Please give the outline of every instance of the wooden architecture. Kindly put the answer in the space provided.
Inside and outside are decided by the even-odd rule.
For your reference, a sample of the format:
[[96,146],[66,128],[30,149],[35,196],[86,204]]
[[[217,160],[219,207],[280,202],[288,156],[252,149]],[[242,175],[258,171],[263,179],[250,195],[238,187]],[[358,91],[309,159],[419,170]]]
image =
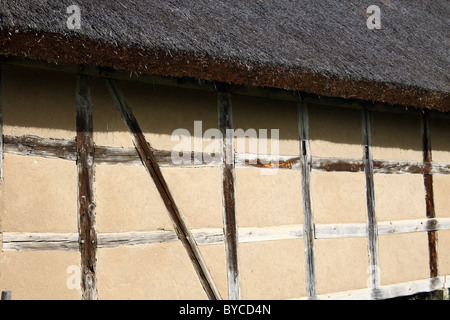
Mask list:
[[[1,180],[0,243],[0,290],[11,292],[14,299],[384,299],[450,288],[450,94],[445,45],[428,35],[440,36],[442,24],[438,12],[447,6],[445,1],[377,1],[383,13],[382,30],[367,29],[365,7],[352,1],[288,2],[226,1],[214,8],[206,2],[150,3],[143,1],[80,1],[81,28],[67,30],[69,1],[47,1],[46,7],[40,4],[0,6],[0,171]],[[185,162],[174,162],[174,151],[181,141],[172,134],[179,129],[191,134],[181,137],[192,147]],[[335,35],[324,34],[316,20],[329,14]],[[323,43],[332,39],[342,44],[332,55]],[[375,41],[372,49],[359,47],[366,37]],[[222,134],[216,142],[207,134],[208,128]],[[411,47],[404,49],[403,33],[410,35]],[[429,16],[426,26],[413,16]],[[213,142],[217,143],[217,157],[210,156]],[[153,21],[152,28],[142,28],[147,18]],[[275,142],[271,129],[277,129],[280,135]],[[436,46],[424,50],[423,40]],[[259,135],[255,138],[247,135],[253,128]],[[201,133],[194,125],[201,121]],[[246,135],[235,135],[240,128]],[[267,129],[271,137],[260,134]]]

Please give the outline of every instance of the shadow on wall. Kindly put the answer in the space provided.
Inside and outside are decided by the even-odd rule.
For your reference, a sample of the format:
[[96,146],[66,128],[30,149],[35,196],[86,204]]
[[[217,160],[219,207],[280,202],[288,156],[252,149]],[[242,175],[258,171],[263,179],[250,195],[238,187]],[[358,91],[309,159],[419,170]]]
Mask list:
[[[74,103],[75,99],[76,75],[58,72],[38,70],[9,66],[2,66],[2,97],[5,134],[20,135],[36,131],[35,135],[46,137],[72,139],[76,136]],[[198,90],[193,90],[129,82],[120,82],[119,84],[143,131],[170,141],[170,136],[175,129],[184,128],[194,135],[194,121],[201,120],[203,132],[208,129],[217,127],[217,98],[215,93]],[[244,96],[233,96],[233,114],[234,128],[249,129],[279,129],[279,139],[285,142],[285,146],[280,148],[280,153],[298,154],[298,128],[296,103],[291,102]],[[361,111],[310,104],[310,140],[327,142],[319,153],[324,153],[331,150],[331,154],[317,154],[321,156],[344,156],[340,154],[333,155],[333,146],[338,149],[342,146],[350,146],[355,150],[346,157],[358,157],[362,156],[361,143]],[[419,158],[422,151],[421,116],[375,112],[372,116],[372,141],[375,158],[377,153],[376,148],[390,148],[410,151],[418,154],[412,158]],[[94,105],[94,131],[101,134],[121,133],[126,134],[127,130],[115,107],[102,81],[94,78],[92,85],[92,98]],[[450,136],[450,127],[447,120],[437,119],[432,121],[432,145],[434,150],[450,152],[450,141],[444,137]],[[130,137],[126,136],[130,144],[120,143],[124,146],[132,146]],[[108,139],[100,140],[97,144],[108,143]],[[163,143],[163,147],[171,146]]]

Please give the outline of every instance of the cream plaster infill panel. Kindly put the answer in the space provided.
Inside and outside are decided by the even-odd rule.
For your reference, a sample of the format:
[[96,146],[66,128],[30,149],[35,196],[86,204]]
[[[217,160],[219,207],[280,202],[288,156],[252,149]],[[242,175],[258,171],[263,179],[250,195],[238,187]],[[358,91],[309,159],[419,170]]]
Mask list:
[[379,268],[381,285],[386,285],[430,278],[429,277],[430,273],[429,266],[428,241],[428,237],[426,232],[419,232],[415,233],[379,235],[378,240]]
[[339,239],[316,239],[315,244],[317,283],[318,294],[323,294],[351,290],[367,288],[369,276],[369,262],[367,242],[367,238],[343,238]]
[[419,174],[375,174],[374,177],[375,204],[377,221],[388,221],[405,220],[426,219],[426,211],[425,190],[423,176]]
[[81,300],[81,291],[79,286],[80,280],[79,274],[76,272],[80,270],[80,252],[50,251],[25,251],[21,252],[2,252],[0,263],[0,289],[11,291],[13,300]]
[[306,286],[306,278],[304,258],[304,250],[303,239],[296,239],[294,240],[287,240],[271,241],[252,243],[243,243],[239,245],[239,258],[241,298],[245,300],[264,300],[273,299],[278,300],[304,297],[307,295]]
[[299,170],[285,170],[271,171],[272,175],[261,175],[262,170],[269,171],[274,169],[253,169],[236,169],[235,174],[237,223],[239,227],[266,227],[284,225],[299,224],[303,223],[302,195],[301,188],[301,174]]
[[365,177],[364,173],[332,172],[313,172],[311,175],[311,194],[314,222],[316,224],[363,223],[367,223],[367,208],[365,184]]
[[77,232],[77,166],[74,162],[36,157],[4,154],[3,170],[4,178],[2,185],[2,214],[1,219],[2,231],[11,232]]
[[178,241],[172,243],[129,246],[99,249],[97,255],[98,296],[100,300],[125,300],[129,299],[136,300],[173,300],[205,300],[207,297],[183,245]]
[[223,228],[223,223],[222,210],[223,206],[222,202],[222,179],[220,167],[214,168],[162,168],[161,170],[171,193],[188,226],[192,229],[205,228]]
[[116,232],[139,231],[149,231],[161,229],[168,230],[173,230],[173,225],[168,212],[154,183],[149,174],[143,166],[121,166],[95,165],[96,220],[96,227],[98,232]]

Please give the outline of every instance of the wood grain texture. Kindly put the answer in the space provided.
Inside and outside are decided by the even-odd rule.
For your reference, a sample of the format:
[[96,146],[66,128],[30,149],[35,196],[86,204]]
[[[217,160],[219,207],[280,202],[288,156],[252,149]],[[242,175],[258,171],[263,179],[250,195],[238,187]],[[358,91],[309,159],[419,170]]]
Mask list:
[[72,161],[77,161],[77,145],[76,140],[52,139],[28,135],[24,136],[16,136],[4,135],[4,152],[6,153],[27,156],[33,156],[51,159],[60,159]]
[[[76,141],[72,140],[45,138],[29,135],[19,136],[3,135],[4,153],[26,156],[34,156],[52,159],[61,159],[71,161],[76,161]],[[373,160],[373,173],[394,174],[450,174],[450,162],[437,162],[382,160]],[[275,158],[270,155],[243,153],[235,153],[234,158],[235,168],[283,169],[288,170],[300,170],[300,158],[287,155],[280,155]],[[125,148],[95,145],[95,164],[106,165],[142,166],[142,162],[135,148]],[[316,172],[364,172],[364,161],[360,159],[343,158],[311,157],[311,171]],[[171,159],[171,151],[151,148],[160,167],[176,167],[185,168],[208,167],[220,167],[220,161],[211,161],[199,163],[194,163],[194,159],[199,158],[206,159],[204,155],[200,156],[193,152],[191,154],[191,163],[173,163]]]
[[432,291],[446,288],[447,282],[448,281],[445,276],[433,278],[424,279],[389,285],[380,286],[377,291],[377,296],[374,296],[371,289],[362,289],[319,295],[317,299],[326,300],[381,300],[394,298],[396,297],[413,295],[419,293]]
[[90,95],[91,78],[86,76],[79,76],[77,81],[76,100],[76,122],[77,134],[76,143],[77,157],[78,179],[78,218],[79,240],[81,255],[81,282],[82,298],[85,300],[94,300],[98,299],[97,288],[96,263],[97,237],[95,227],[95,215],[94,170],[94,151],[93,134],[92,103]]
[[[70,251],[79,250],[78,233],[24,233],[6,232],[2,234],[4,251],[47,250],[57,250]],[[102,233],[97,233],[97,248],[107,248],[158,243],[166,243],[178,241],[177,233],[169,230],[155,230],[138,232]],[[238,243],[243,243],[298,239],[303,237],[304,225],[285,225],[266,227],[242,227],[238,229]],[[378,235],[425,232],[444,230],[450,230],[450,218],[421,219],[378,222]],[[367,225],[363,223],[352,223],[348,224],[323,224],[315,225],[315,239],[322,239],[367,237]],[[223,228],[203,228],[191,230],[193,237],[198,245],[212,245],[224,243]]]
[[304,229],[303,233],[305,248],[306,280],[308,298],[315,299],[317,295],[316,275],[315,256],[315,232],[312,208],[311,189],[311,179],[310,175],[311,171],[311,155],[309,141],[309,119],[308,104],[303,102],[297,102],[298,112],[298,124],[300,148],[300,157],[301,177],[303,208]]
[[365,176],[366,186],[367,219],[368,246],[370,265],[370,281],[372,292],[375,297],[378,293],[378,289],[380,285],[380,281],[378,257],[378,234],[375,207],[374,180],[374,174],[372,153],[371,132],[371,122],[370,113],[365,106],[362,112],[362,134],[363,156]]
[[238,237],[236,213],[235,186],[235,172],[234,149],[234,138],[232,134],[229,134],[233,128],[231,95],[227,93],[218,92],[218,127],[222,134],[222,153],[220,168],[221,168],[222,184],[223,218],[225,241],[226,260],[227,266],[228,292],[230,300],[240,300],[240,294],[238,252]]
[[[430,121],[428,112],[424,112],[422,116],[422,139],[423,161],[424,165],[428,170],[424,174],[425,201],[426,203],[426,217],[430,219],[435,218],[434,194],[433,185],[433,176],[428,169],[432,160],[432,152],[430,128]],[[434,231],[429,231],[428,234],[429,261],[430,271],[430,277],[437,277],[438,273],[437,254],[438,256],[437,247],[437,233]]]

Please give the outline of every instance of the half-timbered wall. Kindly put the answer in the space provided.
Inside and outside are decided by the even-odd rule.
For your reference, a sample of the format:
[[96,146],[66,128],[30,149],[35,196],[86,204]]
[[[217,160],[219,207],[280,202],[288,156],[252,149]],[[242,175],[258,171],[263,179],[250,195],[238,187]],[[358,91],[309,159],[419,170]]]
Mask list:
[[[18,154],[8,152],[8,141],[4,139],[1,193],[1,227],[3,242],[0,263],[0,281],[2,290],[13,291],[13,299],[81,299],[80,289],[68,290],[66,282],[70,274],[66,271],[71,265],[80,268],[80,253],[75,250],[6,250],[5,243],[7,234],[43,234],[56,233],[77,235],[77,174],[76,155],[72,156],[72,161],[51,159],[36,155],[26,155],[25,146],[22,150],[20,143],[15,144],[18,148]],[[76,133],[75,110],[75,98],[76,76],[69,74],[55,74],[51,72],[21,68],[1,68],[1,95],[3,119],[3,136],[20,137],[31,135],[35,137],[61,139],[75,141]]]
[[[0,289],[13,291],[13,299],[231,299],[370,298],[381,299],[448,287],[450,270],[450,117],[436,113],[373,107],[369,104],[354,105],[302,96],[278,99],[234,92],[219,86],[206,90],[163,85],[159,82],[112,81],[93,76],[6,65],[2,65],[0,99],[2,113],[3,157],[1,172],[1,218]],[[207,129],[268,129],[268,150],[251,150],[248,138],[224,136],[222,154],[231,149],[235,160],[229,165],[224,160],[181,165],[172,163],[169,152],[180,142],[170,140],[173,131],[181,128],[190,131],[192,147],[201,140],[204,148],[212,142],[202,136]],[[263,162],[270,159],[270,129],[279,129],[279,161]],[[202,121],[201,137],[194,137],[194,121]],[[235,152],[241,141],[247,147],[244,153]]]

